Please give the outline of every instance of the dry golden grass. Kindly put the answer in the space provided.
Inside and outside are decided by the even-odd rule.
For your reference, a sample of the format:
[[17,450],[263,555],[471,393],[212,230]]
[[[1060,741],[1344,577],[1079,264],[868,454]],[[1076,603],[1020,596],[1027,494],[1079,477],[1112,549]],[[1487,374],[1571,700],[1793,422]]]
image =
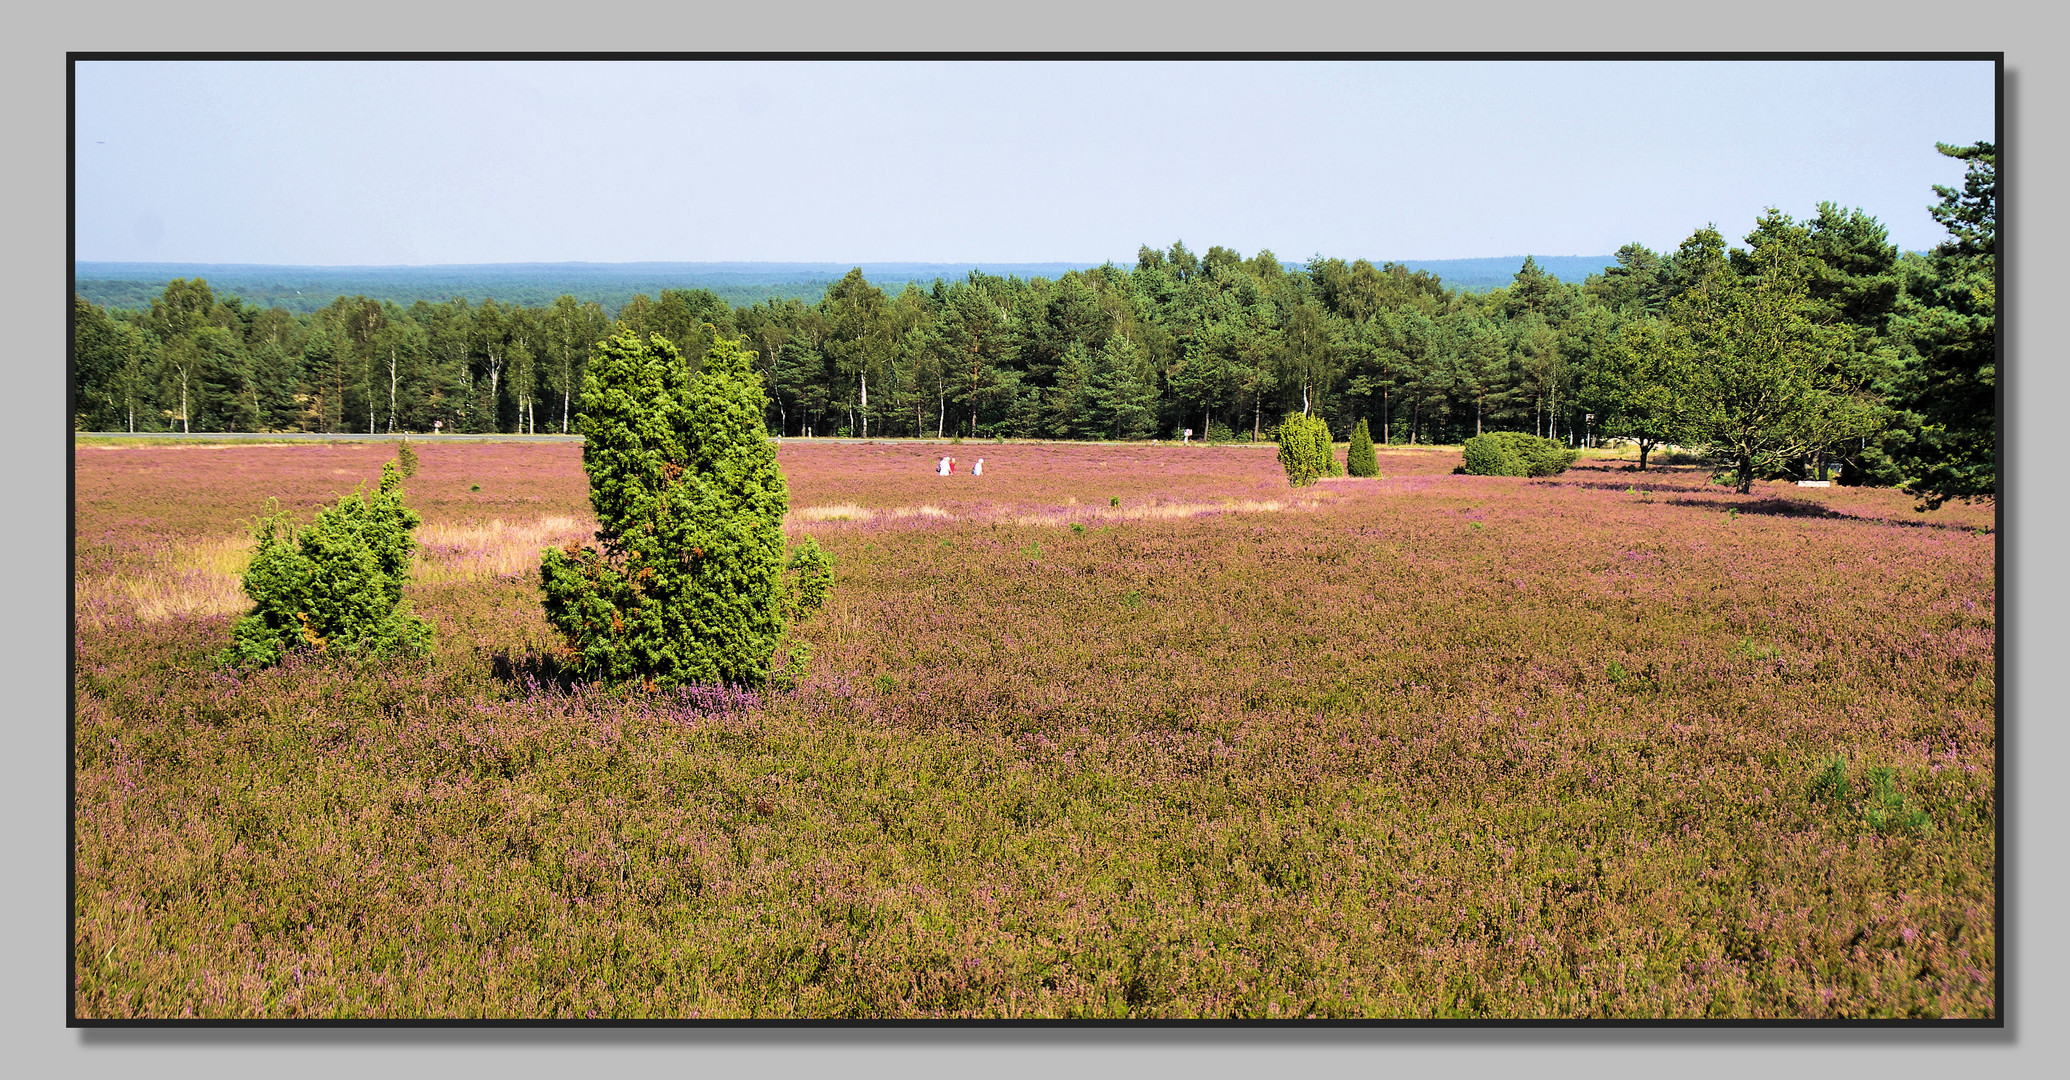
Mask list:
[[[81,624],[102,630],[112,618],[134,617],[149,623],[171,618],[240,614],[251,606],[241,586],[254,544],[249,534],[169,543],[130,557],[115,573],[82,574],[74,591]],[[418,528],[419,554],[414,579],[418,584],[432,585],[521,576],[536,569],[542,548],[589,540],[594,525],[565,516],[551,516],[528,522],[434,523]]]
[[498,577],[515,577],[537,570],[542,549],[590,540],[595,524],[568,516],[550,516],[528,522],[508,523],[499,518],[486,522],[429,523],[416,530],[420,554],[415,579],[419,584],[440,584]]
[[1209,513],[1261,513],[1314,509],[1318,504],[1313,499],[1297,501],[1275,499],[1257,500],[1224,499],[1216,502],[1179,502],[1121,507],[1102,507],[1068,508],[1062,511],[1015,516],[1012,520],[1014,524],[1027,526],[1054,525],[1070,522],[1100,523],[1177,520]]
[[212,537],[195,542],[167,545],[145,551],[139,565],[120,575],[81,576],[74,591],[81,622],[99,630],[108,617],[129,615],[151,623],[178,616],[208,616],[241,612],[250,606],[240,583],[250,558],[252,543],[250,536]]
[[850,503],[801,508],[792,512],[790,518],[795,521],[823,522],[828,521],[871,521],[889,519],[918,518],[947,519],[953,516],[947,511],[935,505],[905,506],[886,508],[870,508]]

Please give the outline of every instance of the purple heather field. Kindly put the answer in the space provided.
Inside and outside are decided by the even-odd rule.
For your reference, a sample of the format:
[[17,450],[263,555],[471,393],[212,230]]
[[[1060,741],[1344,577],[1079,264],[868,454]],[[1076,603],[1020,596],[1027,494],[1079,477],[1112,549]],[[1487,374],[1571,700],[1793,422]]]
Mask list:
[[314,656],[244,675],[221,669],[253,519],[272,495],[305,523],[319,506],[375,478],[392,445],[87,445],[76,448],[74,1007],[79,1018],[1396,1017],[1995,1017],[1995,547],[1989,506],[1918,513],[1898,491],[1760,483],[1741,497],[1697,469],[1598,455],[1544,480],[1453,475],[1458,448],[1380,447],[1381,476],[1289,488],[1269,447],[788,440],[782,444],[793,540],[813,535],[837,560],[829,605],[800,631],[815,655],[795,689],[631,691],[548,678],[556,641],[539,608],[537,553],[594,529],[577,444],[423,442],[407,499],[425,518],[409,604],[436,628],[432,658],[355,664]]

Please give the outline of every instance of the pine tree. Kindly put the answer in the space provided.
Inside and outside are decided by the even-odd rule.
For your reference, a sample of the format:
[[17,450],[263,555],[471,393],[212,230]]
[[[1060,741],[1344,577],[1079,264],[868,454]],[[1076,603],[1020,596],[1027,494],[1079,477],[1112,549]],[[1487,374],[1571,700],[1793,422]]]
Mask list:
[[[588,366],[579,429],[585,438],[584,463],[598,520],[598,547],[574,545],[542,552],[542,589],[547,619],[565,637],[565,660],[573,670],[592,677],[662,686],[684,683],[762,685],[771,675],[771,659],[785,628],[787,611],[817,606],[786,595],[784,522],[788,490],[763,424],[766,401],[751,349],[716,334],[694,380],[675,346],[664,337],[622,331],[601,344]],[[815,547],[791,561],[805,578],[805,601],[823,597],[827,563]]]
[[1151,434],[1155,423],[1156,386],[1150,362],[1128,337],[1116,334],[1098,353],[1089,383],[1089,394],[1103,427],[1096,434],[1121,440],[1139,439]]
[[1377,456],[1370,438],[1367,419],[1361,418],[1352,432],[1347,452],[1346,470],[1352,477],[1375,477],[1380,476],[1377,461]]
[[1963,191],[1935,185],[1941,201],[1931,212],[1950,232],[1950,239],[1938,247],[1901,308],[1901,332],[1910,357],[1896,395],[1899,405],[1918,418],[1917,431],[1893,454],[1907,475],[1904,490],[1920,499],[1920,509],[1936,509],[1951,499],[1985,503],[1997,497],[1996,333],[1996,153],[1992,143],[1982,142],[1970,147],[1938,146],[1942,154],[1968,162]]

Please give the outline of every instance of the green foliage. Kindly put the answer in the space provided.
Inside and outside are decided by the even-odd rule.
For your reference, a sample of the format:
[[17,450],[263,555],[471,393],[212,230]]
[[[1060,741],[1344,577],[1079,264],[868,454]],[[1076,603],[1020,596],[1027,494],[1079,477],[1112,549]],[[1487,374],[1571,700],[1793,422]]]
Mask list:
[[419,458],[414,448],[406,437],[400,442],[398,450],[397,461],[400,474],[405,479],[413,477],[417,472],[419,465]]
[[1886,766],[1873,766],[1866,769],[1859,790],[1850,777],[1845,756],[1836,755],[1827,760],[1808,786],[1809,798],[1872,832],[1887,834],[1928,835],[1935,831],[1932,815],[1914,804],[1900,785],[1898,771]]
[[1844,757],[1836,755],[1826,761],[1823,767],[1810,784],[1809,793],[1812,801],[1846,804],[1853,799],[1853,787],[1847,775],[1847,763]]
[[1599,430],[1606,436],[1631,440],[1639,450],[1638,469],[1644,472],[1653,449],[1671,442],[1682,411],[1681,389],[1687,381],[1683,353],[1669,345],[1660,320],[1649,316],[1626,322],[1604,348],[1598,363],[1591,368],[1583,386],[1603,414]]
[[789,617],[795,622],[808,617],[822,607],[831,589],[833,558],[812,537],[808,537],[793,549],[786,563],[786,573]]
[[1319,417],[1292,412],[1285,418],[1276,433],[1279,448],[1278,457],[1292,486],[1306,486],[1327,475],[1335,475],[1335,466],[1327,424]]
[[1522,432],[1491,432],[1467,439],[1463,446],[1463,472],[1474,475],[1542,477],[1560,474],[1579,457],[1579,452],[1561,445],[1557,441]]
[[416,548],[412,532],[422,518],[402,503],[401,469],[392,461],[385,464],[373,499],[356,490],[318,513],[313,523],[297,535],[289,516],[273,499],[253,530],[256,546],[242,585],[256,607],[233,625],[233,642],[222,658],[227,664],[247,669],[277,664],[287,653],[302,649],[352,656],[428,654],[432,628],[401,603]]
[[1905,490],[1921,499],[1920,509],[1937,509],[1953,498],[1973,502],[1994,500],[1997,491],[1996,338],[1996,151],[1989,142],[1969,147],[1940,146],[1941,153],[1968,162],[1963,192],[1936,185],[1942,203],[1931,211],[1949,230],[1952,237],[1937,248],[1910,286],[1896,322],[1909,359],[1894,396],[1898,406],[1919,419],[1915,432],[1891,454],[1907,477]]
[[813,654],[809,644],[803,641],[790,641],[783,650],[784,662],[782,666],[772,670],[768,682],[773,689],[786,692],[796,689],[809,669]]
[[1670,303],[1666,325],[1667,348],[1679,354],[1674,366],[1681,376],[1677,441],[1704,447],[1736,477],[1738,492],[1747,493],[1757,474],[1779,469],[1840,442],[1868,436],[1882,425],[1860,373],[1828,362],[1849,349],[1852,337],[1848,328],[1819,322],[1808,285],[1814,263],[1801,253],[1803,230],[1772,211],[1751,236],[1757,247],[1744,260],[1749,272],[1742,278],[1722,259],[1709,262],[1684,293]]
[[1379,477],[1377,458],[1370,436],[1367,420],[1362,418],[1357,423],[1350,438],[1345,466],[1349,475],[1356,477]]
[[1912,804],[1909,798],[1898,785],[1896,771],[1888,767],[1871,767],[1867,772],[1867,792],[1861,815],[1862,821],[1870,830],[1881,833],[1902,833],[1923,836],[1934,831],[1931,815]]
[[[787,487],[762,421],[766,401],[750,350],[716,333],[694,380],[676,347],[663,336],[622,331],[601,343],[588,366],[579,429],[585,437],[583,459],[599,524],[598,547],[572,545],[542,552],[541,585],[547,619],[565,638],[565,662],[587,676],[657,686],[719,683],[758,686],[767,681],[787,615],[801,615],[823,602],[831,563],[814,543],[786,561],[782,522],[787,509]],[[788,590],[784,578],[787,564],[794,576]]]
[[1474,475],[1521,476],[1528,474],[1522,461],[1499,436],[1513,433],[1490,433],[1468,439],[1463,446],[1463,472]]

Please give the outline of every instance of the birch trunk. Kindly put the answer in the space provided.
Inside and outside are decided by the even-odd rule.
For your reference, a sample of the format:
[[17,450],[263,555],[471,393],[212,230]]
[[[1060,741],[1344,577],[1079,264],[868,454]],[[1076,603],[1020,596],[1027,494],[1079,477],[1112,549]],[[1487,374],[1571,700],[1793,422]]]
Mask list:
[[488,406],[490,417],[491,433],[496,432],[499,417],[498,400],[498,387],[500,379],[500,361],[493,352],[489,354],[490,363],[491,385]]

